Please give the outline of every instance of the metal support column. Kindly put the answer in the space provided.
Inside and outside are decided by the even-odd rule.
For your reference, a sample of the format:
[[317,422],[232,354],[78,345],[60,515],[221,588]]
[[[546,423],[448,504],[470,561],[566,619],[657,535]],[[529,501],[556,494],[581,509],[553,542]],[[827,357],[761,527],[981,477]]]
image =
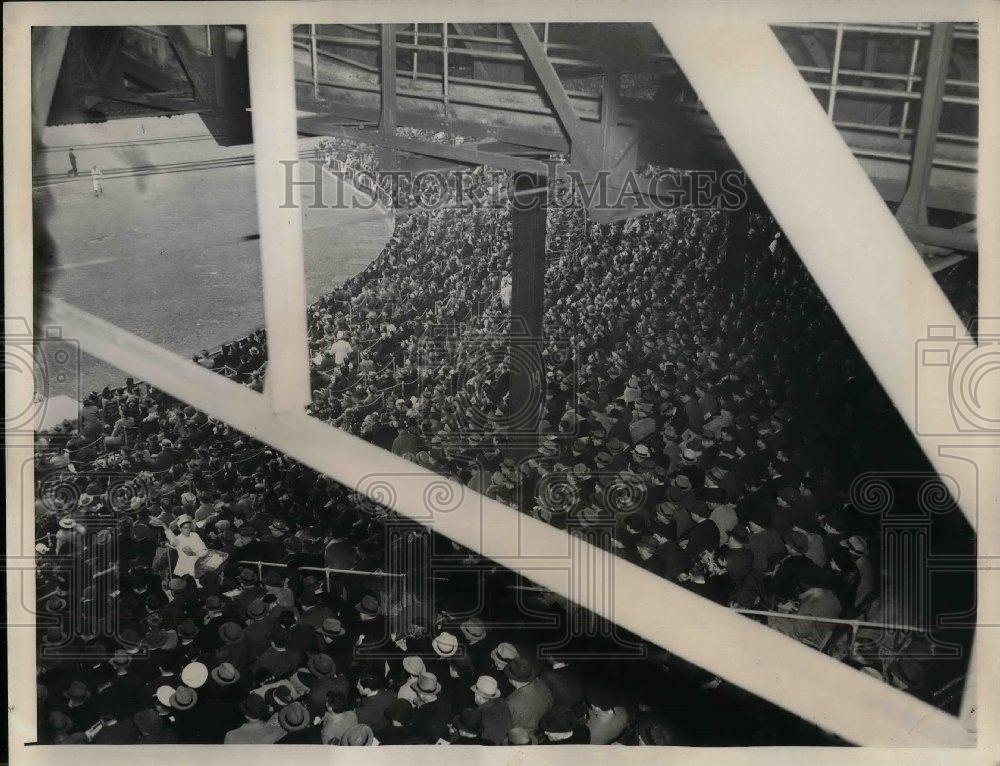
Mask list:
[[[511,358],[510,371],[510,392],[507,411],[507,430],[513,443],[530,444],[536,437],[544,403],[545,372],[542,355],[544,341],[543,330],[546,217],[546,190],[545,179],[535,174],[521,173],[514,176],[515,191],[522,192],[516,199],[512,215],[512,273],[509,344]],[[528,194],[533,189],[539,189],[538,194]]]
[[442,75],[443,101],[446,113],[449,100],[449,51],[448,28],[448,22],[442,25]]
[[379,123],[379,131],[384,134],[395,135],[396,129],[396,49],[395,26],[391,24],[385,24],[380,27],[381,37],[381,66],[380,70],[381,92],[381,105]]
[[827,106],[827,110],[828,116],[833,117],[839,75],[844,29],[844,25],[840,22],[836,27],[835,45],[831,70],[831,78]]
[[319,96],[318,71],[317,48],[316,25],[310,23],[310,48],[311,72],[313,87],[313,97],[318,100]]
[[[919,55],[920,41],[920,37],[913,39],[910,62],[906,82],[906,93],[912,92],[916,73],[916,67]],[[899,132],[899,139],[904,138],[907,128],[910,104],[909,100],[903,100],[902,111]]]
[[614,153],[621,74],[617,63],[609,60],[605,65],[602,88],[601,101],[601,118],[603,168],[610,169],[615,161]]
[[907,189],[897,211],[897,219],[904,223],[927,225],[927,203],[926,194],[933,163],[933,157],[942,110],[954,25],[950,23],[938,23],[933,26],[930,41],[927,67],[921,99],[921,106],[914,141]]

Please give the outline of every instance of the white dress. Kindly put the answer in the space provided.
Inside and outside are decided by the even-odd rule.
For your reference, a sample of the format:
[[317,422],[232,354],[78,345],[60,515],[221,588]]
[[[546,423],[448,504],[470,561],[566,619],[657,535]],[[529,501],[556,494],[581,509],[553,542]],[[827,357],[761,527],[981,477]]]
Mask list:
[[[188,535],[180,534],[175,534],[168,529],[164,529],[169,545],[177,551],[177,562],[173,572],[175,576],[180,577],[187,575],[196,576],[195,566],[197,561],[208,552],[207,546],[196,532],[192,532]],[[193,552],[190,554],[185,552],[183,548],[188,548]]]

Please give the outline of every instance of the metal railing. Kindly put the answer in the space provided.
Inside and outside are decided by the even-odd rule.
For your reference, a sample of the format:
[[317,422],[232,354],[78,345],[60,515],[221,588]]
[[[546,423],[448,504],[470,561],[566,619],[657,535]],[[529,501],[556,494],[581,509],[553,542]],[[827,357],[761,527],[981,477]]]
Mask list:
[[[930,24],[779,23],[772,26],[776,29],[834,33],[832,60],[830,66],[796,63],[796,67],[816,94],[826,94],[825,109],[838,128],[889,134],[903,139],[915,132],[908,126],[913,104],[919,104],[922,97],[919,87],[924,79],[918,68],[923,43],[930,37]],[[532,84],[500,82],[486,78],[456,74],[452,70],[455,58],[521,64],[525,61],[512,38],[456,34],[446,23],[431,25],[415,25],[397,30],[397,49],[414,53],[410,69],[397,69],[397,74],[407,78],[412,86],[419,81],[440,82],[440,93],[399,87],[399,96],[438,101],[444,105],[493,106],[491,101],[464,94],[458,98],[450,90],[451,85],[473,85],[536,93]],[[313,24],[307,32],[293,32],[294,44],[310,51],[312,84],[317,98],[320,86],[357,91],[379,92],[378,87],[357,83],[322,81],[319,75],[319,57],[326,57],[377,73],[377,67],[319,47],[324,42],[340,48],[376,51],[379,47],[378,30],[363,30],[371,39],[333,34],[317,34]],[[843,65],[844,39],[849,34],[901,36],[913,40],[906,72],[850,68]],[[839,96],[853,96],[861,100],[890,101],[899,105],[899,123],[888,125],[878,121],[862,122],[835,119]],[[557,51],[550,59],[555,66],[592,70],[595,75],[603,71],[603,63],[586,55],[593,52],[584,47],[549,40],[549,24],[542,26],[546,50]],[[966,107],[978,107],[978,81],[966,79],[948,79],[944,104]],[[965,132],[942,132],[938,138],[945,143],[978,144],[975,128]],[[643,60],[654,71],[673,58],[669,51],[647,53]],[[436,66],[429,71],[419,71],[417,53],[438,54],[441,58],[440,69]],[[978,30],[976,24],[956,24],[955,39],[978,41]],[[575,99],[599,102],[601,95],[573,89],[570,84],[566,92]],[[512,110],[532,114],[550,114],[548,109],[513,104]],[[850,80],[872,80],[902,86],[898,88],[856,84]],[[488,45],[492,50],[471,46]],[[597,119],[590,115],[582,115],[583,119]],[[817,74],[825,79],[816,82]]]

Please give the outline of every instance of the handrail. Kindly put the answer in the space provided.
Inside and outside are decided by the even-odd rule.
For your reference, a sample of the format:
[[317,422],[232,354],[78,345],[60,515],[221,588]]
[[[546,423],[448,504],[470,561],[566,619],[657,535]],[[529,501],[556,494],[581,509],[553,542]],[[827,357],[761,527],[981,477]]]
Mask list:
[[[401,573],[396,573],[373,571],[375,572],[356,570],[325,567],[318,567],[302,566],[297,568],[301,571],[308,571],[323,572],[329,574],[341,574],[361,576],[375,576],[399,578],[406,577]],[[289,564],[277,562],[255,561],[244,560],[238,563],[258,566],[258,575],[263,567],[274,567],[287,568]]]
[[745,615],[762,616],[813,622],[821,622],[849,626],[853,628],[866,627],[888,630],[895,630],[904,632],[919,633],[926,632],[926,628],[919,628],[911,625],[892,623],[885,623],[862,620],[857,620],[790,613],[784,613],[776,611],[751,609],[736,607],[732,610]]

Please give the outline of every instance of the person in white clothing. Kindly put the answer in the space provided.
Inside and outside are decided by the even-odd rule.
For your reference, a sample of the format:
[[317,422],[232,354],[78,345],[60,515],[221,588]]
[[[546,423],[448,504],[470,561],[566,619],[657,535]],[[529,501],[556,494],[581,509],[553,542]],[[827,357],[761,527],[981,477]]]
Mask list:
[[342,331],[337,333],[337,340],[331,345],[331,350],[338,366],[344,363],[353,352],[353,347],[346,338],[346,334]]
[[99,166],[95,164],[92,167],[90,172],[92,181],[94,196],[101,196],[103,193],[103,187],[101,182],[102,176],[102,172]]
[[174,569],[174,575],[178,577],[189,575],[196,577],[196,562],[208,553],[207,547],[198,534],[193,531],[193,522],[190,516],[182,515],[176,519],[176,525],[179,530],[177,534],[165,526],[164,531],[169,545],[177,551],[178,556],[176,565]]

